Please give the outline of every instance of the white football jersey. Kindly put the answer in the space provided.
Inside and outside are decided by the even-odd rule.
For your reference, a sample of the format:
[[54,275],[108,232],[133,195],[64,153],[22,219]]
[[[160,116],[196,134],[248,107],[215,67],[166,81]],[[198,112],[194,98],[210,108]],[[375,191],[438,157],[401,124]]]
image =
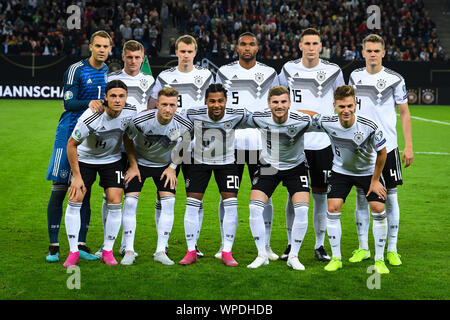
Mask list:
[[[304,110],[313,111],[322,114],[332,114],[334,111],[333,104],[334,98],[333,94],[335,89],[340,86],[345,84],[342,72],[339,66],[326,60],[320,59],[318,65],[312,68],[308,68],[304,66],[301,59],[297,59],[284,64],[279,77],[280,84],[290,89],[291,109],[296,110]],[[305,136],[305,150],[320,150],[330,146],[330,140],[326,134],[319,132],[308,132]]]
[[158,109],[151,109],[135,115],[130,124],[127,134],[134,142],[137,161],[139,165],[150,167],[162,167],[172,163],[172,151],[181,137],[182,139],[187,133],[190,137],[194,125],[187,119],[176,113],[168,124],[164,125],[160,124],[157,118]]
[[386,147],[386,138],[381,130],[375,122],[364,116],[356,115],[354,124],[349,128],[345,128],[341,125],[337,115],[318,115],[313,117],[313,127],[317,128],[324,132],[330,137],[332,149],[334,154],[332,170],[338,173],[355,176],[363,176],[372,175],[374,171],[376,160],[377,152]]
[[155,82],[152,93],[152,98],[157,99],[159,90],[165,87],[169,87],[177,89],[179,93],[178,100],[178,104],[179,110],[183,109],[187,109],[194,106],[203,105],[205,102],[205,93],[210,84],[214,83],[214,79],[212,73],[206,68],[198,66],[194,66],[193,70],[189,72],[182,72],[176,67],[162,71],[158,76]]
[[234,163],[235,159],[234,146],[235,128],[239,127],[244,124],[249,114],[247,110],[243,108],[225,108],[225,113],[222,119],[215,121],[210,118],[208,114],[208,107],[205,105],[191,108],[186,111],[186,117],[194,123],[194,141],[193,150],[195,163],[199,163],[213,165],[222,165]]
[[[216,76],[216,83],[221,83],[227,91],[227,107],[234,107],[245,106],[250,112],[261,111],[268,107],[268,93],[272,87],[279,85],[278,75],[274,68],[268,66],[262,63],[258,62],[252,68],[248,69],[243,68],[238,61],[234,62],[220,67]],[[256,129],[248,128],[250,129],[238,129],[235,134],[235,149],[244,150],[258,150],[262,149],[260,132]]]
[[299,165],[305,161],[304,146],[304,135],[311,125],[311,116],[295,111],[290,110],[287,121],[281,124],[276,123],[273,119],[271,111],[259,112],[255,112],[251,114],[247,121],[247,125],[260,129],[262,140],[262,151],[261,156],[263,160],[278,170],[286,170],[291,169]]
[[140,112],[147,109],[148,101],[151,95],[153,85],[155,81],[153,77],[142,72],[135,76],[131,76],[122,69],[111,73],[108,76],[108,81],[115,80],[121,80],[127,85],[128,89],[128,94],[127,103],[136,106],[137,112]]
[[387,141],[386,147],[388,152],[398,147],[396,126],[397,118],[395,105],[400,104],[407,103],[407,92],[404,78],[399,74],[383,66],[382,70],[375,74],[369,74],[365,68],[356,69],[352,72],[349,79],[349,84],[355,88],[355,92],[358,104],[356,113],[373,119],[378,124],[385,134]]
[[121,149],[124,133],[127,129],[132,118],[136,113],[136,109],[133,105],[126,104],[122,111],[117,117],[113,118],[108,115],[106,111],[101,114],[94,113],[88,108],[80,117],[72,133],[72,138],[81,143],[77,148],[79,161],[84,163],[93,164],[108,164],[121,160]]

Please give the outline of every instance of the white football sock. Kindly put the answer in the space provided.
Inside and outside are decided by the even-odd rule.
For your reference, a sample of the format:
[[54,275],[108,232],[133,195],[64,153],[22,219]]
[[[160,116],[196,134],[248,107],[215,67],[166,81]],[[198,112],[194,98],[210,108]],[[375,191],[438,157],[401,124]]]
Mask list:
[[70,250],[72,252],[79,252],[78,245],[78,237],[81,225],[81,221],[80,212],[82,203],[75,203],[68,201],[66,210],[65,215],[65,226],[69,244]]
[[291,245],[292,243],[291,232],[292,234],[292,227],[295,216],[294,208],[292,202],[290,195],[288,195],[288,197],[285,210],[286,222],[286,228],[288,241],[288,245]]
[[223,222],[224,242],[223,247],[223,251],[227,252],[231,252],[235,237],[237,228],[238,205],[237,198],[230,198],[223,200],[224,210],[225,212]]
[[327,221],[326,223],[327,205],[327,193],[312,193],[313,201],[313,224],[315,232],[315,250],[324,245],[324,241],[326,232],[326,227]]
[[123,212],[122,221],[122,245],[124,245],[127,251],[134,251],[134,243],[136,228],[136,215],[139,196],[133,195],[125,195],[124,200]]
[[364,192],[362,188],[356,188],[356,199],[355,220],[359,244],[359,249],[369,250],[368,240],[370,221],[370,214],[369,205]]
[[267,256],[266,248],[265,243],[265,231],[263,215],[265,204],[264,202],[257,200],[250,200],[249,208],[250,210],[250,214],[249,221],[250,227],[259,255]]
[[159,219],[158,230],[158,237],[156,253],[157,252],[165,251],[165,249],[168,245],[168,241],[172,230],[174,219],[174,214],[175,196],[169,196],[160,198],[161,206],[161,214]]
[[221,246],[223,247],[224,240],[223,223],[224,216],[225,212],[224,209],[223,200],[221,196],[218,209],[219,221],[221,236]]
[[106,232],[104,240],[104,246],[103,250],[110,251],[113,249],[113,246],[120,229],[122,217],[122,204],[107,204],[108,210],[108,215],[105,226]]
[[156,199],[155,206],[155,224],[156,230],[158,233],[158,226],[161,213],[161,204],[160,199]]
[[103,193],[102,211],[102,221],[104,236],[105,234],[105,229],[108,212],[107,205],[107,198],[105,193]]
[[375,261],[380,259],[384,260],[384,251],[386,242],[387,232],[387,225],[386,210],[381,213],[372,213],[373,221],[373,232],[375,247]]
[[202,201],[194,198],[188,197],[186,200],[186,207],[184,219],[185,236],[189,252],[195,250],[196,240],[196,234],[198,230],[198,223],[199,221],[198,214]]
[[327,232],[332,252],[332,257],[337,257],[340,261],[341,259],[341,251],[340,244],[342,231],[341,230],[341,224],[340,219],[341,213],[333,213],[327,212]]
[[270,197],[264,208],[263,215],[265,226],[266,242],[266,246],[270,246],[270,242],[272,229],[273,221],[273,207],[272,200]]
[[198,218],[198,229],[196,235],[196,241],[195,239],[196,245],[201,231],[203,218],[204,214],[203,207],[203,203],[202,201],[199,209]]
[[306,233],[308,225],[308,211],[309,207],[308,203],[298,202],[293,205],[295,214],[295,216],[292,227],[292,234],[291,239],[292,237],[291,249],[289,255],[289,257],[297,256],[300,249]]
[[396,188],[392,189],[388,189],[387,193],[386,208],[388,228],[388,248],[386,252],[397,251],[397,245],[399,225],[400,211],[398,201],[397,193],[397,189]]

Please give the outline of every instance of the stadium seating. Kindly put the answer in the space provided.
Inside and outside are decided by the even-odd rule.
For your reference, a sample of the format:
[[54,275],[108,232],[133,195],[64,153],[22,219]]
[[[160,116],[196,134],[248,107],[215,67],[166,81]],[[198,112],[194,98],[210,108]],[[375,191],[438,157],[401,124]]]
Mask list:
[[382,10],[381,30],[370,30],[366,24],[368,2],[356,0],[346,1],[328,1],[308,0],[300,1],[250,0],[206,1],[192,0],[188,6],[185,1],[165,0],[151,0],[138,2],[130,0],[98,1],[87,1],[83,8],[81,29],[67,29],[67,8],[71,3],[65,1],[33,0],[15,1],[9,0],[0,2],[0,54],[30,55],[33,51],[36,55],[64,55],[76,57],[85,57],[89,55],[87,35],[101,29],[107,30],[112,35],[115,45],[112,55],[119,58],[124,40],[134,39],[142,42],[150,56],[157,57],[161,49],[162,33],[169,23],[178,29],[179,34],[189,33],[195,36],[199,44],[199,57],[236,59],[235,47],[238,35],[246,31],[256,33],[260,47],[257,59],[295,59],[301,56],[298,48],[299,36],[305,27],[319,27],[322,34],[324,48],[320,56],[327,59],[361,59],[361,41],[366,34],[375,31],[383,36],[386,42],[386,61],[441,61],[445,59],[445,54],[435,30],[435,26],[421,0],[415,1],[377,1]]

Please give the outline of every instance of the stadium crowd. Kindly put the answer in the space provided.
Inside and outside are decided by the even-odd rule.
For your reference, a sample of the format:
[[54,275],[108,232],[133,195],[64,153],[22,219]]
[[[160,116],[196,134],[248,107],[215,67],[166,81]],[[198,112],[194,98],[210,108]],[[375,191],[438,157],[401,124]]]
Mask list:
[[371,31],[366,24],[368,6],[376,2],[381,10],[381,33],[386,43],[386,60],[403,61],[441,61],[446,59],[446,54],[439,41],[434,24],[424,6],[423,0],[370,2],[356,0],[346,1],[331,1],[309,0],[298,1],[266,0],[238,0],[206,1],[192,0],[190,6],[174,0],[151,0],[136,2],[131,0],[97,1],[78,1],[72,2],[82,8],[81,29],[67,29],[67,20],[69,15],[66,11],[72,1],[26,0],[1,0],[0,7],[1,54],[65,55],[87,57],[89,53],[87,35],[99,30],[106,30],[112,35],[115,46],[111,54],[118,57],[124,42],[131,39],[141,42],[151,57],[159,56],[162,34],[169,24],[177,28],[181,34],[188,33],[194,35],[199,45],[199,57],[237,59],[235,48],[238,35],[246,31],[253,32],[259,38],[260,47],[258,59],[295,59],[301,56],[298,46],[300,32],[307,27],[318,27],[322,34],[323,50],[320,57],[327,59],[361,59],[361,40]]

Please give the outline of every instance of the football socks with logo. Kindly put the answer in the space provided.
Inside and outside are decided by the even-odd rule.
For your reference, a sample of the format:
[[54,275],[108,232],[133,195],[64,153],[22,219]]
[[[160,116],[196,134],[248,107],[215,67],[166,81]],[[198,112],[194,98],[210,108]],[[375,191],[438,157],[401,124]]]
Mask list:
[[313,201],[313,224],[315,232],[315,250],[325,245],[324,244],[326,229],[327,199],[327,193],[312,193]]
[[48,231],[50,243],[58,243],[58,238],[63,211],[63,203],[67,192],[68,186],[64,184],[52,184],[52,190],[47,209],[47,213]]
[[327,231],[330,244],[332,252],[332,257],[341,260],[341,254],[340,243],[342,231],[341,228],[341,224],[340,219],[341,213],[333,213],[327,212]]
[[168,241],[172,230],[174,220],[174,216],[175,196],[167,196],[160,199],[161,205],[161,212],[158,225],[158,238],[156,252],[163,252],[168,245]]
[[295,217],[292,225],[291,240],[292,238],[291,249],[289,255],[289,257],[297,256],[306,233],[308,225],[308,210],[309,208],[308,203],[299,202],[294,204],[294,211]]
[[198,224],[199,220],[198,215],[202,201],[191,197],[187,197],[186,202],[186,208],[184,217],[184,221],[185,235],[188,248],[188,251],[195,251],[196,239],[196,235],[199,228]]
[[375,261],[380,260],[384,260],[384,251],[386,242],[387,232],[387,225],[386,210],[381,213],[372,213],[373,221],[373,232],[375,247]]
[[267,257],[266,249],[265,242],[266,244],[265,237],[265,229],[263,215],[265,204],[264,202],[257,200],[250,200],[249,208],[250,210],[250,215],[249,219],[250,227],[258,252],[258,255],[263,255],[261,256]]
[[80,203],[73,203],[68,200],[67,208],[65,214],[65,226],[69,244],[70,250],[72,252],[78,252],[78,241],[81,221],[80,216],[80,212],[82,204]]
[[122,243],[121,247],[124,246],[126,251],[134,251],[134,243],[136,228],[136,215],[139,196],[135,195],[125,195],[124,200],[123,212],[122,217]]
[[106,223],[105,227],[106,231],[105,233],[103,253],[106,251],[108,252],[112,250],[116,238],[120,229],[122,217],[122,203],[118,204],[107,204],[108,210],[108,214]]
[[237,228],[238,204],[237,198],[230,198],[223,200],[224,211],[223,226],[224,240],[223,251],[227,252],[231,252],[235,237]]
[[397,244],[399,225],[400,211],[398,203],[397,190],[396,188],[392,189],[388,189],[387,193],[386,208],[388,228],[388,247],[387,251],[390,252],[397,251]]

